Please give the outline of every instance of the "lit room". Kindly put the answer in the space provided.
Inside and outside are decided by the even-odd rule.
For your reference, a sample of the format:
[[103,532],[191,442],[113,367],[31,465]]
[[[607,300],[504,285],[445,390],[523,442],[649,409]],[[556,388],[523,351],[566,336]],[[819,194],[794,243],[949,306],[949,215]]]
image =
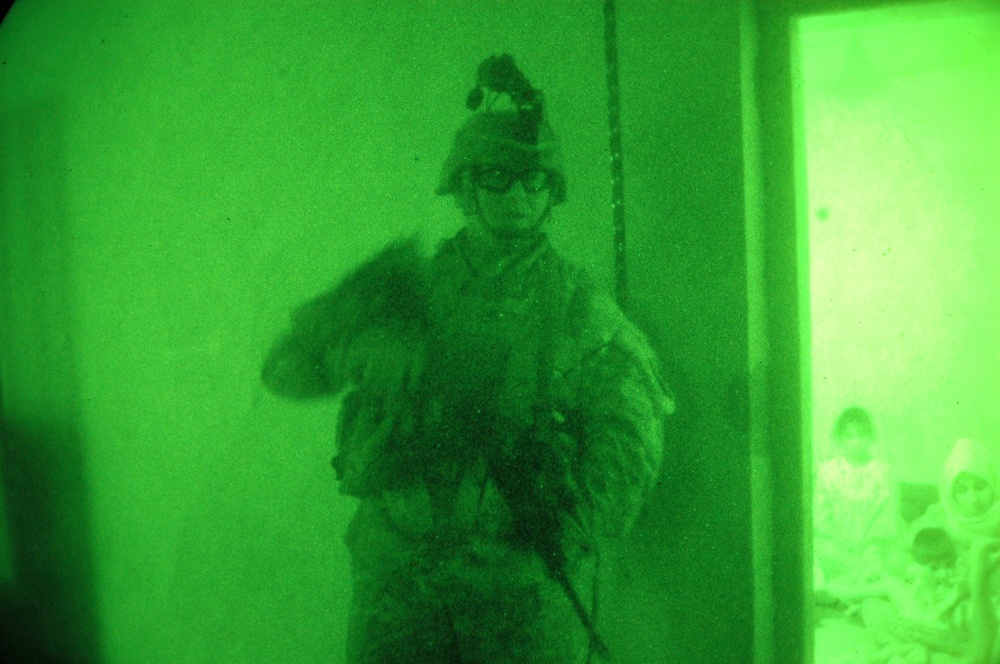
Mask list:
[[0,650],[4,662],[183,663],[550,662],[554,664],[1000,662],[1000,280],[1000,4],[994,0],[662,0],[355,0],[138,3],[121,0],[16,0],[0,26]]

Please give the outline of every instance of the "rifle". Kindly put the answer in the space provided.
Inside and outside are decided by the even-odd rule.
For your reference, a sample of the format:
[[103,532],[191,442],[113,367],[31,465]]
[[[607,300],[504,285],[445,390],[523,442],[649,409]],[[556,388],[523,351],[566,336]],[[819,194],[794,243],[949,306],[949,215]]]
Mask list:
[[564,591],[579,619],[589,635],[591,650],[607,660],[611,653],[598,631],[589,612],[582,602],[567,573],[568,558],[563,547],[564,528],[561,516],[573,514],[576,506],[576,497],[567,479],[568,471],[565,459],[560,458],[553,444],[557,434],[551,411],[546,418],[517,436],[514,455],[492,454],[488,459],[489,471],[499,491],[511,510],[514,522],[513,543],[536,552],[545,566],[546,572]]
[[563,547],[564,529],[563,518],[576,514],[579,498],[573,487],[570,460],[564,455],[559,437],[567,434],[559,430],[563,423],[557,413],[552,393],[555,335],[558,328],[558,313],[565,310],[558,302],[558,284],[562,276],[544,255],[541,262],[543,276],[537,305],[540,311],[541,334],[536,365],[536,390],[532,421],[529,426],[520,426],[507,422],[495,422],[501,444],[487,454],[488,470],[499,492],[511,510],[514,522],[514,543],[537,553],[544,564],[548,575],[563,589],[581,623],[589,634],[591,651],[608,660],[610,652],[567,574],[568,558]]

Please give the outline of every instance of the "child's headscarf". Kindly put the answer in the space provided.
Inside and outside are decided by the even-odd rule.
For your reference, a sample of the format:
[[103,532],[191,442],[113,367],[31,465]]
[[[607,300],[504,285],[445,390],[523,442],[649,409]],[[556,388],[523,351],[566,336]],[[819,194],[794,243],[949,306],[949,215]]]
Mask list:
[[[960,537],[981,537],[1000,538],[1000,486],[997,459],[993,448],[979,441],[967,439],[958,439],[944,465],[940,489],[942,503],[946,511],[950,522]],[[954,501],[953,490],[955,480],[963,472],[983,478],[993,489],[996,499],[987,511],[980,515],[971,517],[963,515]]]

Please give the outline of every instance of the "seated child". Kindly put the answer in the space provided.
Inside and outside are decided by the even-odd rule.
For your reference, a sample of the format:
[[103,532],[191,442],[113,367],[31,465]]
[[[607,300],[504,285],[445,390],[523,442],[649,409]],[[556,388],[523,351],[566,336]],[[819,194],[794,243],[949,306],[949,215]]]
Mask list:
[[866,655],[863,661],[882,664],[1000,664],[1000,641],[998,637],[997,600],[1000,595],[1000,497],[992,450],[983,444],[959,439],[945,464],[940,486],[941,506],[933,506],[914,526],[909,549],[911,562],[901,576],[885,575],[867,585],[868,597],[861,605],[860,614],[876,645],[875,651]]
[[866,660],[880,663],[955,662],[965,652],[966,644],[968,602],[957,567],[958,557],[954,541],[944,528],[934,525],[918,525],[910,547],[911,561],[902,578],[885,577],[881,582],[885,597],[867,600],[861,610],[862,619],[876,643],[877,651]]
[[887,548],[896,537],[899,521],[889,464],[874,455],[875,430],[870,414],[862,408],[852,407],[843,411],[836,420],[833,431],[834,456],[818,467],[814,492],[815,567],[817,597],[830,597],[848,605],[882,593],[877,581],[883,576],[883,558]]

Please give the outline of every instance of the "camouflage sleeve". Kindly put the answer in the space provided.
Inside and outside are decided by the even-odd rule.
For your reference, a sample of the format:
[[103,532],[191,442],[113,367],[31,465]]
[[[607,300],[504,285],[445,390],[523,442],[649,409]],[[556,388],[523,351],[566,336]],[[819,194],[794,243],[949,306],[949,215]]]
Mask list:
[[412,402],[425,360],[424,340],[418,335],[390,324],[365,328],[344,323],[343,309],[352,304],[341,295],[331,291],[308,301],[294,311],[290,330],[273,345],[262,372],[262,381],[273,393],[286,398],[300,400],[329,395],[344,395],[338,415],[337,456],[334,463],[343,492],[358,495],[371,490],[375,478],[388,476],[384,461],[378,459],[391,435],[406,435],[412,426]]
[[261,378],[265,386],[276,395],[290,399],[306,399],[326,395],[334,392],[325,367],[326,354],[333,342],[334,332],[332,325],[336,303],[332,290],[298,307],[293,313],[290,328],[270,348],[261,372]]
[[617,537],[624,533],[634,520],[659,476],[663,460],[663,419],[674,411],[674,403],[662,380],[656,356],[642,333],[624,318],[614,305],[608,301],[597,314],[605,322],[596,326],[605,330],[600,344],[583,359],[582,434],[578,479],[579,487],[589,508],[594,534],[601,537]]
[[428,264],[414,239],[405,239],[390,244],[369,260],[364,262],[328,291],[308,301],[293,312],[291,329],[272,346],[262,369],[262,380],[271,391],[286,398],[301,399],[340,393],[353,382],[367,381],[369,374],[378,375],[371,365],[389,366],[401,354],[394,352],[398,347],[419,344],[420,338],[427,335]]

